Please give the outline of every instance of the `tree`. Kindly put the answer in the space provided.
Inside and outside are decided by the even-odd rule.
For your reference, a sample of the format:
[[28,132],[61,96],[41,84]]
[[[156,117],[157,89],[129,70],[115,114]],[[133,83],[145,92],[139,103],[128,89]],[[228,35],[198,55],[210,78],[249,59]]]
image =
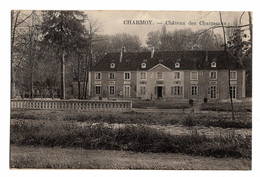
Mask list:
[[160,48],[160,31],[158,30],[156,31],[152,31],[147,34],[147,39],[146,43],[148,47],[149,48],[153,48],[154,46],[155,50],[159,50]]
[[238,59],[239,63],[246,68],[246,95],[251,97],[252,93],[252,29],[251,14],[252,13],[248,12],[248,16],[249,26],[241,27],[242,25],[241,19],[245,13],[244,11],[240,16],[240,20],[235,21],[233,25],[235,27],[230,29],[228,29],[227,32],[227,49],[230,55]]
[[[232,94],[230,90],[231,88],[230,73],[230,68],[228,68],[228,85],[229,95],[231,107],[232,113],[232,119],[234,119],[234,114],[233,101]],[[226,36],[226,34],[224,26],[221,12],[219,12],[219,16],[221,25],[222,26],[223,34],[223,39],[224,51],[228,52],[227,51]]]
[[127,33],[122,33],[120,34],[116,34],[110,37],[109,42],[110,46],[110,50],[118,51],[119,50],[123,47],[121,46],[125,46],[126,50],[129,51],[134,52],[139,51],[141,47],[141,43],[139,37],[135,35],[125,34]]
[[97,60],[101,58],[106,54],[104,53],[113,52],[119,52],[124,45],[125,47],[127,52],[135,52],[143,50],[139,37],[135,35],[132,35],[124,33],[117,33],[119,34],[111,35],[97,35],[96,38],[97,40],[94,41],[92,47],[93,54],[93,58],[97,61],[94,62],[98,62]]
[[60,67],[61,93],[61,99],[65,99],[65,57],[67,53],[73,49],[73,47],[77,46],[77,43],[79,39],[84,38],[86,31],[84,24],[83,24],[86,16],[83,12],[77,11],[46,11],[48,12],[44,12],[43,19],[42,29],[44,41],[47,45],[51,45],[53,47],[58,49],[58,54],[60,58]]
[[[86,47],[87,49],[83,66],[84,66],[84,72],[83,70],[84,75],[83,82],[83,98],[87,99],[87,87],[89,80],[89,71],[91,70],[93,63],[93,45],[94,43],[99,41],[103,41],[104,40],[95,34],[100,30],[100,26],[99,22],[95,19],[88,17],[87,19],[88,25],[87,41],[86,41],[84,46],[83,44],[84,49]],[[80,80],[78,80],[78,90],[80,94]],[[102,53],[101,51],[100,53]],[[80,95],[79,96],[80,98]]]
[[[228,28],[232,28],[231,32],[231,36],[229,36],[229,40],[226,40],[227,36],[226,35],[225,25],[224,27],[223,22],[221,11],[219,14],[221,25],[223,32],[223,40],[224,50],[229,53],[230,56],[233,57],[239,61],[242,66],[246,66],[244,64],[244,60],[246,57],[248,61],[252,61],[252,31],[251,14],[252,13],[248,12],[249,20],[249,24],[244,25],[240,24],[239,25],[237,23],[232,26],[228,26]],[[232,119],[234,119],[234,114],[233,105],[232,94],[230,90],[229,91],[230,100],[232,111]],[[250,34],[249,41],[248,39],[244,39],[242,38],[247,38],[247,34],[243,32],[247,31],[243,28],[247,27],[248,25]],[[230,69],[228,69],[229,74],[228,72],[229,90],[231,85],[230,82]],[[243,12],[240,17],[240,22],[241,24],[241,17],[243,16],[244,12]],[[248,69],[251,70],[251,63]]]
[[155,49],[163,51],[170,51],[191,50],[219,50],[220,48],[219,42],[221,38],[220,36],[216,34],[212,31],[207,31],[200,35],[196,35],[201,32],[201,30],[193,32],[192,30],[188,29],[183,29],[172,31],[167,31],[166,26],[163,26],[161,30],[162,31],[155,31],[149,32],[147,36],[148,38],[146,42],[147,46],[150,48],[154,47]]
[[33,98],[33,85],[34,79],[33,81],[34,72],[36,61],[35,62],[36,56],[39,58],[42,52],[40,48],[40,43],[39,36],[40,32],[39,23],[41,22],[38,22],[38,26],[36,22],[40,20],[36,18],[38,17],[35,11],[32,11],[31,20],[30,26],[29,24],[28,27],[28,31],[26,35],[27,36],[28,46],[27,50],[28,52],[28,57],[27,59],[29,63],[30,83],[30,98]]
[[19,66],[23,58],[24,57],[18,54],[17,56],[17,53],[19,53],[19,47],[17,47],[20,41],[19,40],[23,30],[21,30],[21,26],[31,17],[32,13],[22,13],[22,11],[18,11],[20,10],[16,11],[11,11],[11,98],[15,98],[16,97],[15,84],[15,76],[17,64],[19,68]]

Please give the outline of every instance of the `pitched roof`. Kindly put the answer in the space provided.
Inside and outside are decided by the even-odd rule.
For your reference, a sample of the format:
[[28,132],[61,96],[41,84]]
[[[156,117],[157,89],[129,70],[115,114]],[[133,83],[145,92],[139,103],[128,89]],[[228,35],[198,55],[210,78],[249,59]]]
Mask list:
[[[224,69],[243,69],[243,67],[239,64],[238,60],[234,58],[227,54],[227,52],[221,51],[162,51],[158,51],[160,52],[155,52],[153,58],[151,58],[151,52],[127,52],[123,53],[122,61],[120,63],[120,52],[116,53],[109,53],[104,56],[92,69],[94,71],[131,71],[144,70],[148,70],[160,63],[173,70],[194,70],[217,69],[215,70]],[[213,61],[217,63],[215,68],[210,67]],[[181,63],[179,68],[175,68],[175,63],[177,62]],[[115,68],[111,68],[110,66],[111,62],[115,64]],[[142,68],[141,65],[142,63],[146,63],[146,68]]]

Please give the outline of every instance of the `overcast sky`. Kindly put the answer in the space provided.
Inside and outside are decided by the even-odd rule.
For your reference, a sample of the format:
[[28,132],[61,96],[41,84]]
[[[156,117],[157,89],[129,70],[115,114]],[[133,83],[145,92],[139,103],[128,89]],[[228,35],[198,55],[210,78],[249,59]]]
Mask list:
[[[101,11],[86,11],[90,19],[98,21],[100,27],[99,34],[105,34],[128,33],[134,35],[138,35],[143,45],[144,45],[146,40],[147,34],[151,31],[160,30],[167,21],[166,27],[167,31],[173,31],[179,29],[185,29],[189,28],[193,30],[206,29],[213,25],[201,22],[203,21],[206,22],[215,23],[219,23],[219,12],[215,11],[178,11],[105,11],[99,10]],[[239,19],[242,12],[229,12],[225,11],[227,12],[222,12],[222,16],[223,20],[226,24],[233,24],[235,19]],[[242,19],[242,24],[248,24],[248,16],[246,12]],[[145,21],[142,21],[149,24],[128,24],[131,23],[135,23],[136,21],[143,20]],[[220,29],[218,30],[213,30],[217,33],[221,33]],[[193,25],[192,25],[188,22],[193,22]]]

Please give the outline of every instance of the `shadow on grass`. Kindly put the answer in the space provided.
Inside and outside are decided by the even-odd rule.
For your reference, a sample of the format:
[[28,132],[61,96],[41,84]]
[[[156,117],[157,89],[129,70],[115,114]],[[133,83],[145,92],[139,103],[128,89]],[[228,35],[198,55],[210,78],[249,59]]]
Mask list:
[[247,136],[245,137],[231,133],[227,136],[217,136],[213,138],[209,138],[204,135],[198,134],[196,130],[189,135],[171,135],[161,131],[143,126],[138,125],[134,126],[133,125],[115,129],[108,127],[103,124],[97,124],[81,127],[72,124],[58,123],[54,125],[49,122],[36,125],[23,121],[11,125],[11,144],[22,145],[28,145],[52,147],[56,146],[65,147],[80,147],[88,149],[125,150],[139,152],[158,152],[181,153],[195,155],[221,157],[251,158],[251,136]]

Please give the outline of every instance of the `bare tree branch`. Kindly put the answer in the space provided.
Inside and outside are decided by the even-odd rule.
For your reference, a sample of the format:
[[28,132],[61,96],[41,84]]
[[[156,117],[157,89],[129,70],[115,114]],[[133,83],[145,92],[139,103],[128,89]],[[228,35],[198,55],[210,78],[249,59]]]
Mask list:
[[23,23],[32,16],[33,12],[33,10],[30,15],[29,15],[21,21],[18,23],[17,22],[17,26],[18,26]]
[[245,10],[240,16],[239,22],[241,25],[242,21],[242,18],[245,13]]
[[247,25],[232,26],[223,26],[225,25],[221,26],[223,25],[217,26],[213,26],[197,34],[198,35],[200,35],[212,29],[221,28],[241,28],[246,27],[251,25],[249,24],[245,24]]

